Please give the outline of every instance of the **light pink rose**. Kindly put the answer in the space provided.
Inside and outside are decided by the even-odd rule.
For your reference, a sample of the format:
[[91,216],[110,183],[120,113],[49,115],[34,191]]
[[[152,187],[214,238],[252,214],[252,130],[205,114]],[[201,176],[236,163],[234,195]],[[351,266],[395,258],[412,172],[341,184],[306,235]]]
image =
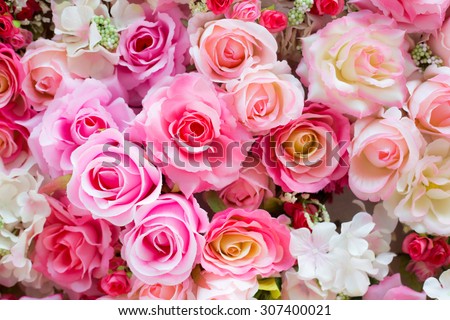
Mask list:
[[302,48],[303,58],[297,69],[297,74],[301,76],[302,81],[308,88],[308,100],[323,103],[332,107],[340,112],[360,118],[375,113],[383,106],[393,106],[402,107],[407,97],[406,76],[414,67],[407,51],[409,46],[404,37],[405,32],[397,28],[396,23],[392,19],[365,11],[351,13],[341,18],[334,20],[314,34],[302,39]]
[[363,300],[426,300],[426,294],[423,292],[417,292],[406,286],[402,285],[401,281],[401,277],[399,273],[387,277],[377,285],[371,285],[368,290],[366,294],[363,296]]
[[434,34],[430,38],[428,42],[433,53],[439,56],[443,61],[444,65],[450,68],[450,19],[448,18],[443,24],[441,28]]
[[20,57],[15,53],[13,49],[3,43],[0,43],[0,108],[4,107],[15,100],[19,97],[22,91],[21,87],[25,74],[22,66],[20,62]]
[[349,3],[354,4],[361,9],[367,9],[382,14],[395,20],[398,24],[400,28],[404,29],[408,32],[423,32],[430,33],[439,29],[442,23],[445,18],[446,12],[450,5],[450,0],[374,0],[350,0]]
[[60,202],[48,197],[49,202],[52,208],[52,213],[43,230],[37,239],[34,252],[33,267],[61,287],[79,293],[93,294],[97,293],[96,284],[98,280],[107,275],[108,271],[109,261],[114,255],[114,246],[118,238],[118,229],[101,219],[95,220],[89,215],[78,217],[72,213],[73,208],[77,214],[77,209],[67,201]]
[[354,137],[352,141],[350,155],[349,185],[354,194],[360,199],[374,201],[385,200],[391,196],[401,175],[409,170],[413,169],[424,149],[425,143],[423,138],[412,120],[401,115],[401,111],[396,108],[390,108],[378,117],[367,117],[355,122],[354,127]]
[[172,285],[153,284],[151,285],[142,282],[136,278],[132,278],[133,284],[132,290],[128,296],[134,299],[143,300],[194,300],[195,298],[193,291],[194,289],[194,283],[191,277],[178,284]]
[[74,168],[72,176],[67,186],[67,195],[70,201],[76,206],[90,211],[94,218],[101,218],[119,226],[123,226],[131,222],[138,206],[153,203],[161,193],[162,183],[161,172],[149,162],[141,148],[125,140],[123,135],[115,129],[110,128],[91,136],[86,143],[75,150],[71,156],[71,161]]
[[226,84],[226,90],[233,95],[234,101],[230,106],[233,115],[250,130],[253,134],[264,134],[269,130],[278,126],[287,124],[290,120],[297,119],[302,113],[304,102],[304,91],[299,80],[291,74],[291,70],[286,61],[266,65],[259,65],[252,68],[245,69],[241,75],[240,80],[232,80]]
[[119,49],[121,56],[118,69],[119,79],[126,89],[132,92],[130,102],[134,105],[140,105],[143,98],[151,87],[160,81],[164,76],[172,76],[185,71],[185,58],[189,45],[189,39],[186,29],[180,21],[185,17],[177,6],[164,6],[164,11],[158,9],[145,20],[136,22],[131,25],[121,33],[119,45]]
[[450,68],[446,67],[434,68],[436,67],[428,67],[424,73],[425,81],[418,85],[412,92],[407,106],[411,117],[415,122],[422,133],[429,134],[437,138],[442,137],[450,140]]
[[334,110],[317,103],[308,103],[300,117],[286,125],[271,130],[269,134],[261,139],[257,151],[261,157],[262,162],[266,168],[269,175],[274,181],[278,185],[286,192],[318,192],[332,182],[341,179],[346,173],[348,169],[348,155],[347,148],[350,142],[350,124],[347,118]]
[[134,223],[124,230],[121,238],[123,245],[121,252],[134,276],[146,284],[152,285],[157,284],[173,286],[185,281],[190,275],[193,268],[199,261],[200,255],[205,242],[204,238],[200,233],[204,232],[208,226],[208,219],[207,214],[198,204],[194,198],[186,199],[183,195],[173,194],[164,194],[152,203],[140,206],[136,211],[133,218]]
[[310,280],[303,280],[299,278],[298,272],[293,269],[290,269],[283,273],[282,278],[282,286],[281,295],[282,299],[287,300],[330,300],[336,298],[336,294],[330,291],[326,290],[322,290],[320,285],[316,279]]
[[143,110],[136,118],[130,129],[131,138],[135,141],[146,142],[153,161],[156,165],[160,166],[163,172],[172,183],[177,185],[184,194],[189,196],[193,193],[211,189],[221,189],[238,178],[241,163],[245,160],[246,154],[244,143],[251,140],[249,133],[232,117],[227,108],[230,103],[226,98],[231,98],[219,91],[209,79],[199,73],[185,73],[162,81],[158,86],[151,89],[143,101]]
[[74,168],[69,158],[75,149],[86,142],[90,136],[108,128],[113,128],[123,131],[134,118],[134,112],[127,106],[122,98],[113,99],[112,94],[104,84],[97,80],[91,79],[73,81],[63,90],[58,91],[58,95],[50,103],[45,113],[39,115],[36,119],[32,119],[27,125],[31,131],[29,142],[30,148],[40,167],[43,172],[53,177],[71,173]]
[[202,271],[197,280],[196,300],[251,300],[258,290],[259,286],[256,276],[249,279],[245,279],[234,277],[227,275],[217,275],[213,273]]
[[26,75],[22,85],[24,92],[36,111],[40,111],[44,110],[54,98],[58,89],[63,85],[65,78],[73,76],[68,72],[66,47],[64,43],[59,43],[49,40],[41,38],[28,46],[25,54],[21,61]]
[[268,277],[278,272],[289,269],[295,262],[289,251],[290,234],[288,228],[270,215],[267,211],[261,210],[248,211],[241,209],[228,209],[215,214],[205,235],[206,243],[204,247],[201,262],[202,267],[207,271],[220,276],[231,276],[243,280],[249,280],[256,276]]
[[246,68],[262,64],[267,64],[274,63],[277,59],[277,44],[274,38],[267,29],[256,23],[243,21],[234,19],[223,19],[204,23],[200,18],[195,17],[190,20],[188,30],[190,37],[191,46],[190,53],[194,61],[197,70],[209,77],[212,81],[219,82],[226,82],[233,79],[238,79]]
[[272,197],[275,193],[274,186],[267,174],[265,167],[256,159],[250,159],[251,165],[247,167],[243,167],[240,171],[239,179],[222,189],[219,193],[219,197],[227,207],[241,208],[249,210],[254,210],[258,208],[265,198]]
[[244,0],[240,1],[237,1],[231,5],[225,13],[225,17],[229,19],[235,19],[252,22],[259,18],[261,14],[261,5],[260,0]]

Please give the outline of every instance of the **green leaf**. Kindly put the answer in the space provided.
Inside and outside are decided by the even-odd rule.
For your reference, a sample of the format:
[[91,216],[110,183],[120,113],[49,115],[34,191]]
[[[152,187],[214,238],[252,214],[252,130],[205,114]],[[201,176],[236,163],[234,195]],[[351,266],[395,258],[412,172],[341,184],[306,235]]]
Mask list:
[[205,200],[211,209],[215,212],[223,211],[223,210],[227,209],[227,207],[219,197],[216,191],[208,191],[204,193],[203,196]]

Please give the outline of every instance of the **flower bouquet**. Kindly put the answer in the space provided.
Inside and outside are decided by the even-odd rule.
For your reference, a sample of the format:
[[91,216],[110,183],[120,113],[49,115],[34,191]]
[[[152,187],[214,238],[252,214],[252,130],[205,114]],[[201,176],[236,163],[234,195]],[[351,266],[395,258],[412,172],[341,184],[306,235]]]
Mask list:
[[450,46],[450,0],[113,0],[0,1],[0,298],[5,299],[43,298],[52,299],[438,299],[450,299]]

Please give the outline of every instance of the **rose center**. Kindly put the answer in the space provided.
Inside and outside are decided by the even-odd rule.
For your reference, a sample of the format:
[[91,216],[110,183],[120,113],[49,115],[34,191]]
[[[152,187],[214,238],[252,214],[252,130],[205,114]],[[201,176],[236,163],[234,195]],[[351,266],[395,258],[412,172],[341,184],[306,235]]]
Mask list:
[[298,158],[306,158],[315,153],[319,149],[320,145],[319,141],[315,132],[307,129],[308,130],[295,131],[288,137],[287,141],[282,144],[287,153],[294,157]]
[[143,37],[136,40],[135,51],[137,52],[141,52],[152,46],[154,42],[153,38],[149,36],[145,37]]

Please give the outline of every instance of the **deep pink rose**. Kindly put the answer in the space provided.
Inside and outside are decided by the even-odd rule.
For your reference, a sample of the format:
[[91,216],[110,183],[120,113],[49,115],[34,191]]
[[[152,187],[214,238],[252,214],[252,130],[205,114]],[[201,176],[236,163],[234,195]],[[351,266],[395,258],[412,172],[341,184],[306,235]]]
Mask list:
[[212,11],[213,13],[217,15],[222,14],[229,8],[233,1],[234,0],[206,0],[206,4],[208,9]]
[[191,44],[190,53],[198,71],[216,82],[226,82],[233,79],[239,79],[242,73],[246,68],[260,65],[274,63],[277,59],[277,44],[274,38],[267,29],[255,23],[233,19],[224,19],[206,22],[194,16],[190,21],[188,28]]
[[421,236],[415,233],[412,233],[404,238],[402,245],[402,252],[409,254],[412,259],[416,261],[422,261],[426,260],[429,256],[432,248],[433,248],[433,240],[425,236]]
[[199,73],[186,73],[167,79],[151,89],[143,101],[143,110],[136,118],[130,129],[130,133],[133,141],[146,142],[153,161],[159,166],[172,183],[177,185],[184,194],[189,196],[193,193],[211,189],[221,189],[238,178],[241,163],[245,160],[246,154],[244,143],[252,139],[245,129],[231,116],[228,110],[229,101],[225,100],[228,96],[218,90],[209,79]]
[[49,40],[41,38],[28,46],[25,54],[21,60],[26,76],[22,85],[25,93],[36,111],[40,111],[45,110],[55,97],[57,90],[63,86],[65,80],[72,77],[68,70],[66,47],[64,43],[59,43]]
[[261,13],[261,4],[259,0],[241,0],[243,1],[238,1],[228,8],[228,9],[225,13],[225,17],[229,19],[236,19],[244,21],[248,21],[252,22],[259,18]]
[[406,267],[406,271],[415,274],[418,280],[422,282],[426,280],[427,278],[432,277],[435,275],[436,271],[436,267],[433,266],[423,261],[410,261]]
[[32,152],[43,172],[53,177],[71,173],[73,168],[70,158],[75,149],[86,142],[90,136],[109,128],[113,128],[123,131],[134,118],[134,113],[126,104],[122,98],[113,99],[112,94],[102,82],[92,79],[74,81],[63,90],[59,90],[57,95],[51,102],[45,112],[29,122],[28,126],[31,131],[29,143]]
[[448,237],[438,237],[433,239],[433,245],[431,250],[429,256],[425,258],[425,262],[437,268],[449,264],[450,260],[450,247],[448,244]]
[[20,62],[20,57],[10,48],[6,45],[0,42],[0,108],[4,107],[19,97],[21,93],[21,85],[23,80],[25,76],[23,68]]
[[315,14],[336,16],[342,12],[344,8],[345,2],[344,0],[315,0],[314,3],[313,7],[311,9],[311,13]]
[[399,272],[395,274],[387,277],[377,285],[371,285],[366,293],[363,298],[365,300],[426,300],[426,293],[422,292],[418,292],[413,290],[406,286],[402,285],[400,276]]
[[289,251],[290,234],[288,228],[270,215],[267,211],[258,209],[253,211],[248,211],[241,209],[228,209],[215,214],[205,235],[206,243],[204,247],[201,262],[202,267],[207,271],[220,276],[232,276],[244,280],[249,280],[256,276],[267,277],[290,268],[295,262]]
[[78,209],[67,201],[60,202],[52,198],[47,198],[52,208],[52,213],[37,240],[34,252],[33,265],[35,269],[60,286],[78,293],[84,293],[91,294],[96,293],[96,282],[108,273],[109,260],[113,257],[114,253],[113,247],[118,238],[118,229],[101,219],[95,220],[89,215],[78,216]]
[[402,107],[408,96],[406,84],[406,78],[415,68],[408,52],[409,45],[404,36],[405,32],[397,27],[394,21],[387,17],[364,10],[350,13],[329,23],[323,28],[310,36],[302,38],[302,50],[303,58],[296,71],[304,84],[308,89],[308,100],[323,103],[340,112],[360,118],[377,112],[382,106],[393,106]]
[[275,10],[263,10],[260,17],[259,22],[261,25],[265,27],[268,31],[272,33],[276,33],[285,30],[288,25],[288,18],[286,14],[282,12]]
[[[17,123],[1,117],[1,111],[0,114],[0,162],[3,162],[3,164],[7,165],[14,162],[17,160],[21,163],[16,163],[16,166],[20,166],[20,165],[25,159],[28,155],[28,149],[27,140],[29,133],[27,129]],[[20,162],[20,156],[23,159]]]
[[360,199],[374,201],[385,200],[393,194],[398,180],[403,173],[415,167],[425,146],[425,141],[411,119],[403,117],[399,109],[392,107],[377,117],[367,117],[354,122],[354,138],[352,142],[350,154],[349,185],[354,194]]
[[249,210],[254,210],[258,208],[265,198],[272,197],[275,193],[273,184],[268,176],[264,166],[260,162],[255,159],[251,166],[242,168],[239,175],[239,179],[222,189],[219,193],[219,197],[227,207],[241,208]]
[[19,32],[16,33],[8,39],[8,43],[16,50],[18,50],[25,47],[30,44],[33,40],[33,34],[29,31],[25,29],[19,28]]
[[423,32],[430,33],[440,28],[446,15],[446,12],[450,5],[450,0],[435,0],[431,1],[427,0],[350,0],[349,3],[354,4],[361,9],[368,9],[374,12],[379,13],[391,18],[397,22],[400,27],[410,32]]
[[442,137],[450,140],[450,124],[448,120],[450,117],[450,110],[449,106],[450,96],[450,67],[439,67],[441,68],[429,67],[424,73],[424,82],[422,82],[412,89],[412,82],[410,86],[412,95],[408,101],[408,108],[410,116],[415,121],[416,125],[423,133],[432,135],[437,138]]
[[258,151],[270,177],[286,192],[318,192],[331,182],[341,179],[346,173],[348,169],[348,153],[347,148],[350,143],[350,124],[347,118],[326,106],[316,103],[307,103],[302,115],[288,124],[271,130],[269,134],[260,140]]
[[128,276],[125,271],[116,271],[113,273],[109,274],[101,279],[99,283],[99,290],[108,295],[112,297],[116,297],[120,295],[127,294],[131,289],[131,284]]
[[138,206],[152,203],[160,195],[162,184],[161,172],[149,162],[141,148],[125,140],[123,135],[115,129],[106,129],[100,133],[92,135],[90,139],[72,153],[71,159],[74,170],[67,187],[67,194],[69,199],[74,205],[90,211],[95,218],[101,218],[119,226],[123,226],[131,222]]
[[6,40],[14,35],[19,32],[19,29],[14,26],[13,23],[13,17],[9,14],[3,14],[5,15],[0,15],[0,38]]
[[172,76],[185,71],[186,54],[189,47],[189,41],[187,32],[181,21],[184,17],[182,13],[176,5],[165,6],[166,11],[162,12],[157,10],[146,20],[136,22],[131,25],[121,33],[119,45],[119,50],[121,54],[118,70],[119,79],[121,83],[126,89],[130,91],[130,104],[135,105],[141,105],[142,99],[151,87],[156,84],[165,76]]
[[146,284],[177,285],[189,277],[194,266],[198,263],[202,249],[205,243],[204,238],[199,234],[205,231],[208,225],[207,213],[200,207],[194,198],[186,199],[183,195],[173,194],[164,194],[152,203],[140,206],[135,212],[132,225],[125,229],[121,237],[123,245],[122,250],[122,256],[127,262],[134,276]]

